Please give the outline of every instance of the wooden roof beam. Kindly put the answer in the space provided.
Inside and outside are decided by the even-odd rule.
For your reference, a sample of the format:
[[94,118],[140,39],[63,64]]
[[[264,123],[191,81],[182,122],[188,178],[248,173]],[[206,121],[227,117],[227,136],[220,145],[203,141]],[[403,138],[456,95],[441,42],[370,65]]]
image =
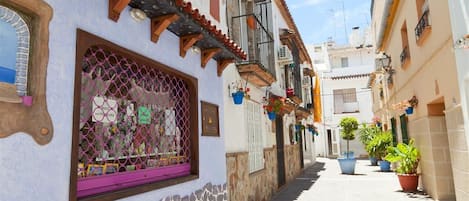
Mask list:
[[166,14],[168,15],[163,15],[152,19],[151,22],[151,41],[155,43],[157,43],[159,39],[161,33],[172,23],[179,19],[179,16],[176,14]]
[[200,32],[199,34],[193,34],[182,36],[180,38],[180,56],[184,58],[188,49],[192,47],[195,43],[203,38],[203,36]]
[[202,50],[201,57],[201,65],[204,69],[209,60],[219,52],[221,51],[221,48],[210,48]]
[[108,9],[108,18],[116,22],[117,22],[120,16],[120,14],[123,10],[130,2],[130,0],[109,0]]
[[220,77],[222,74],[224,70],[227,66],[229,64],[234,62],[234,59],[222,59],[224,60],[220,60],[216,63],[218,63],[217,72],[218,76]]

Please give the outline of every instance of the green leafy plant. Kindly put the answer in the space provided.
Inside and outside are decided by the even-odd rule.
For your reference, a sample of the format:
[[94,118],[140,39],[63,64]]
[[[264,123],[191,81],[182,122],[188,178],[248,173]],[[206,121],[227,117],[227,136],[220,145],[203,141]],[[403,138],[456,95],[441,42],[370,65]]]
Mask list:
[[[354,140],[355,138],[355,132],[358,128],[358,122],[356,118],[352,117],[346,117],[342,118],[339,124],[339,125],[342,129],[341,131],[341,135],[342,139],[347,140],[347,152],[348,154],[349,153],[349,140]],[[348,155],[347,153],[347,157],[348,157]]]
[[381,130],[379,127],[372,125],[370,126],[365,123],[362,123],[361,127],[358,130],[359,140],[362,144],[366,146],[377,134],[381,132]]
[[380,132],[372,138],[372,139],[366,146],[366,150],[369,154],[369,155],[378,159],[381,159],[385,157],[387,153],[387,148],[391,146],[392,146],[392,136],[391,132],[387,131],[383,132]]
[[265,106],[264,104],[263,107],[266,112],[272,112],[279,113],[282,109],[283,104],[284,100],[280,98],[273,98],[275,97],[266,98],[264,97]]
[[415,147],[414,143],[414,139],[411,139],[408,144],[400,143],[395,147],[388,147],[387,151],[388,153],[385,158],[387,161],[394,162],[398,162],[399,164],[397,169],[395,170],[399,173],[404,174],[415,174],[417,173],[417,169],[420,158],[420,154],[419,150]]

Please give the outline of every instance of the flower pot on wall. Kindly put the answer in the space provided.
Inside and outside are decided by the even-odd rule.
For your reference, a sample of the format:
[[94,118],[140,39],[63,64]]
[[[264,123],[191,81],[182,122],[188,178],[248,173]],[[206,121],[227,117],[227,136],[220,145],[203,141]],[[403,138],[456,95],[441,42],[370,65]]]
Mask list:
[[255,28],[256,30],[256,20],[254,16],[252,15],[251,15],[246,18],[247,24],[249,28],[254,30]]
[[276,117],[276,113],[274,112],[269,112],[267,113],[268,115],[269,120],[274,120]]
[[244,97],[244,92],[237,91],[239,92],[232,93],[232,95],[234,103],[234,104],[238,105],[243,103],[242,102]]
[[406,114],[409,114],[407,115],[412,114],[413,114],[413,107],[407,107],[409,108],[405,109]]

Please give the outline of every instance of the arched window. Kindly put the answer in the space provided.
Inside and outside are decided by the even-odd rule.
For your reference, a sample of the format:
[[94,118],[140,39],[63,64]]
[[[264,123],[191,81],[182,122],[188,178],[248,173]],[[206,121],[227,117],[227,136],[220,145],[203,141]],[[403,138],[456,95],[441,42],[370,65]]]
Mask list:
[[9,8],[4,6],[0,6],[0,43],[2,44],[0,47],[0,92],[1,90],[0,100],[7,102],[21,102],[21,96],[27,96],[28,94],[27,90],[28,76],[29,51],[30,45],[30,31],[28,25],[20,14]]

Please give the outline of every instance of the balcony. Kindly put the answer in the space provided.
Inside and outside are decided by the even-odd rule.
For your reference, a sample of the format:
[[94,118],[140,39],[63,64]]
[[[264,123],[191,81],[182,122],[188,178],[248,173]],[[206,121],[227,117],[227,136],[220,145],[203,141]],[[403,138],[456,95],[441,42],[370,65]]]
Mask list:
[[422,45],[426,38],[427,38],[431,31],[431,26],[429,16],[429,10],[426,10],[422,15],[415,29],[416,40],[418,45]]
[[410,62],[410,54],[408,46],[406,48],[405,46],[400,55],[401,68],[406,68]]
[[312,114],[311,111],[303,107],[298,107],[295,112],[296,116],[296,120],[301,121],[299,120],[306,119]]
[[246,14],[248,15],[243,15],[232,17],[231,30],[232,39],[247,53],[247,59],[244,61],[237,62],[237,68],[241,77],[251,83],[259,87],[269,86],[276,81],[274,59],[274,49],[273,38],[267,29],[255,14]]

